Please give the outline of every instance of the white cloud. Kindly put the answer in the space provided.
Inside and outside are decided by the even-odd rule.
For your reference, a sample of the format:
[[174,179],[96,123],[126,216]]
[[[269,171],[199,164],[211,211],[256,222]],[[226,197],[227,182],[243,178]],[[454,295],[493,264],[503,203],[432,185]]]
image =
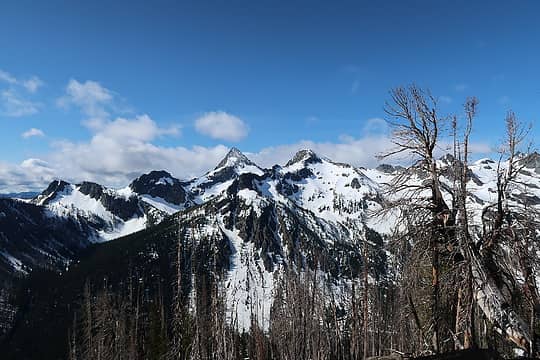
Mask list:
[[35,128],[32,128],[28,130],[21,134],[22,137],[26,139],[26,138],[35,137],[42,137],[45,135],[43,131],[39,129]]
[[[60,178],[73,182],[88,180],[116,187],[124,186],[142,173],[158,169],[165,169],[177,177],[187,179],[201,175],[216,166],[229,150],[228,146],[220,145],[211,147],[195,146],[189,148],[181,146],[171,147],[159,146],[151,143],[156,137],[169,133],[169,129],[161,129],[148,117],[144,116],[133,119],[118,119],[94,134],[89,141],[83,142],[60,141],[53,144],[54,151],[41,159],[30,159],[18,165],[9,166],[0,164],[0,190],[16,191],[44,188],[49,181]],[[387,149],[391,145],[387,137],[381,135],[358,138],[343,136],[339,142],[315,142],[307,140],[292,144],[288,144],[265,148],[257,152],[247,154],[252,160],[265,167],[270,167],[276,163],[285,164],[299,150],[308,148],[335,161],[349,163],[355,166],[377,166],[375,155]],[[118,130],[122,125],[140,129],[122,135]]]
[[[211,147],[195,146],[191,147],[155,145],[152,141],[161,136],[173,134],[174,130],[161,128],[147,116],[143,115],[132,119],[116,119],[95,133],[89,141],[80,142],[60,141],[53,144],[54,151],[39,159],[33,158],[16,165],[0,164],[0,191],[16,191],[42,189],[53,179],[60,178],[76,183],[85,180],[94,181],[108,186],[119,187],[125,186],[140,174],[154,170],[165,169],[180,179],[189,179],[203,174],[216,166],[229,150],[228,146],[220,145]],[[348,163],[357,167],[376,167],[379,163],[376,156],[391,148],[392,144],[388,134],[366,134],[360,137],[345,135],[335,142],[316,142],[307,140],[264,148],[256,152],[246,154],[259,165],[268,168],[276,164],[285,164],[299,150],[308,148],[334,161]],[[472,143],[470,147],[472,152],[478,154],[486,154],[492,151],[488,145],[480,143]],[[408,164],[412,158],[406,156],[383,161],[395,164]],[[439,157],[448,150],[444,143],[437,151]],[[121,128],[130,128],[137,129],[122,133]]]
[[469,146],[469,150],[473,155],[475,154],[486,155],[495,151],[494,147],[486,143],[472,142]]
[[[269,147],[263,149],[259,152],[248,154],[251,159],[261,166],[270,167],[277,163],[283,165],[298,151],[304,149],[311,149],[321,156],[326,157],[334,161],[345,163],[358,167],[372,168],[378,166],[381,162],[376,157],[391,149],[393,145],[388,137],[382,136],[355,138],[343,136],[340,142],[315,142],[307,140],[292,144]],[[391,164],[410,165],[413,158],[409,155],[403,155],[385,159],[382,162]],[[470,149],[473,154],[488,154],[493,150],[488,144],[478,143],[472,143]],[[437,156],[441,156],[448,152],[446,148],[440,147],[437,152]]]
[[200,133],[211,137],[211,138],[235,142],[241,140],[246,137],[249,131],[248,127],[240,118],[222,111],[215,112],[208,112],[195,121],[195,128]]
[[39,104],[28,100],[22,97],[19,93],[12,89],[3,90],[0,94],[0,115],[12,117],[19,117],[31,115],[37,113],[39,109]]
[[159,136],[166,135],[178,135],[180,131],[178,127],[165,128],[161,128],[147,115],[140,115],[133,119],[119,118],[113,121],[99,124],[93,129],[98,131],[95,136],[101,136],[113,139],[119,142],[142,141],[150,141]]
[[19,92],[23,89],[31,93],[36,92],[38,88],[44,84],[43,81],[36,76],[33,76],[27,79],[19,79],[7,72],[0,69],[0,83],[5,83],[9,85],[0,90],[0,115],[11,117],[20,117],[34,114],[38,112],[39,108],[39,104],[28,99]]
[[15,84],[17,83],[17,79],[7,72],[2,70],[0,70],[0,81],[5,82],[11,84]]
[[113,99],[114,97],[112,92],[97,82],[89,80],[82,83],[74,79],[71,79],[66,87],[66,94],[57,100],[57,104],[61,107],[67,108],[73,105],[79,107],[82,113],[89,118],[88,123],[91,124],[102,122],[110,116],[109,110],[113,103]]
[[379,118],[371,118],[366,121],[363,128],[363,131],[365,135],[377,134],[387,134],[389,130],[388,125],[388,124],[385,119]]
[[35,76],[32,76],[32,77],[26,80],[22,81],[21,85],[26,88],[27,91],[31,93],[35,93],[39,88],[40,87],[44,85],[44,82],[39,78]]
[[0,192],[15,192],[41,189],[56,176],[56,171],[46,161],[32,158],[24,160],[21,164],[15,164],[0,163]]
[[40,78],[36,76],[32,76],[26,79],[19,79],[7,72],[0,69],[0,82],[4,82],[13,85],[17,85],[25,88],[28,92],[33,93],[37,91],[39,87],[43,86],[44,82]]
[[88,141],[76,142],[64,140],[51,143],[53,150],[39,159],[33,158],[18,164],[0,164],[0,192],[43,189],[53,179],[60,178],[75,183],[85,180],[94,181],[105,185],[117,187],[124,186],[142,173],[158,169],[166,169],[176,176],[185,179],[200,175],[217,164],[228,153],[228,147],[221,145],[210,147],[194,146],[190,148],[180,146],[172,147],[158,146],[152,142],[163,136],[176,136],[179,132],[178,127],[164,128],[159,126],[146,114],[131,119],[119,118],[104,124],[100,129],[96,130]]
[[[116,95],[95,81],[80,82],[70,79],[64,96],[57,101],[60,106],[77,107],[86,118],[85,124],[92,134],[88,140],[78,142],[66,140],[54,142],[50,153],[15,164],[0,163],[0,191],[16,191],[41,189],[53,179],[60,178],[76,183],[85,180],[93,181],[109,186],[117,187],[124,186],[142,173],[158,169],[166,169],[178,178],[186,179],[201,175],[216,166],[228,151],[228,146],[220,145],[211,147],[195,146],[190,147],[157,145],[160,137],[177,135],[181,132],[178,126],[162,127],[147,115],[131,117],[116,117]],[[378,164],[375,156],[391,148],[391,143],[385,121],[379,118],[366,120],[361,137],[343,135],[337,141],[317,142],[307,140],[264,148],[247,156],[264,167],[270,167],[276,163],[284,164],[300,149],[308,148],[335,161],[349,163],[355,166],[372,167]],[[238,141],[247,136],[249,129],[241,119],[225,112],[210,112],[196,120],[195,126],[197,131],[214,138],[230,141]],[[23,101],[11,101],[12,114],[28,113],[33,111],[31,106]],[[21,136],[26,137],[44,135],[39,129],[30,129]],[[1,95],[7,92],[7,98],[15,99],[13,90],[5,90]],[[10,79],[9,74],[0,73],[4,83]],[[471,148],[485,150],[489,148],[472,144]]]
[[226,153],[228,148],[222,145],[211,148],[200,147],[196,146],[190,149],[183,147],[167,147],[155,145],[152,141],[162,136],[176,136],[180,131],[178,127],[165,128],[159,127],[148,115],[141,115],[132,119],[120,118],[102,125],[87,142],[60,141],[53,144],[55,151],[46,158],[50,163],[57,164],[58,174],[67,180],[74,181],[90,180],[114,186],[123,186],[141,173],[159,169],[166,169],[183,178],[188,178],[200,174],[216,164]]
[[321,156],[324,156],[334,161],[346,163],[359,167],[370,167],[377,166],[378,162],[375,156],[388,149],[392,146],[389,138],[384,135],[369,135],[361,138],[356,138],[349,136],[342,136],[338,142],[316,142],[308,140],[303,140],[293,144],[280,145],[264,148],[258,152],[249,154],[250,158],[261,166],[270,167],[276,163],[282,165],[292,158],[297,151],[304,149],[311,149]]

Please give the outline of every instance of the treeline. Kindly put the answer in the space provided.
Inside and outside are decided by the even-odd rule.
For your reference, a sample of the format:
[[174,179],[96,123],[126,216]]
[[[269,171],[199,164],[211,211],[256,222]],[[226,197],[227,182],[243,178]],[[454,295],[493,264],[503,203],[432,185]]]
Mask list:
[[257,307],[250,298],[244,301],[253,303],[250,327],[242,329],[234,308],[226,302],[225,273],[202,271],[193,276],[188,272],[178,274],[177,281],[171,284],[159,277],[139,278],[135,275],[120,284],[111,284],[106,280],[98,284],[87,283],[68,335],[69,359],[310,359],[360,359],[366,354],[384,354],[387,343],[405,347],[410,342],[406,335],[390,329],[395,316],[400,316],[389,299],[388,286],[382,283],[365,285],[375,277],[367,273],[365,278],[341,282],[320,271],[291,267],[285,269],[276,279],[274,298],[267,327],[263,329],[257,321]]
[[[213,249],[203,249],[195,255],[195,248],[179,229],[172,282],[159,276],[131,277],[119,283],[87,283],[68,336],[69,359],[98,359],[359,359],[381,355],[412,356],[442,353],[460,349],[491,348],[505,355],[513,355],[516,349],[527,355],[539,355],[540,305],[536,279],[539,265],[538,223],[540,218],[532,200],[518,194],[527,194],[527,185],[519,181],[532,161],[526,146],[528,131],[510,111],[505,118],[506,134],[500,149],[500,161],[490,165],[496,167],[493,203],[487,203],[475,197],[472,185],[477,180],[469,170],[470,138],[479,103],[476,98],[466,99],[463,115],[440,116],[436,98],[425,90],[411,86],[392,90],[387,107],[395,148],[382,156],[412,155],[416,161],[411,167],[402,170],[385,189],[383,210],[370,216],[396,219],[395,231],[385,239],[384,250],[370,241],[360,241],[363,260],[361,276],[337,279],[319,270],[316,263],[311,268],[292,262],[276,273],[272,307],[267,325],[258,323],[257,306],[253,306],[251,326],[240,331],[233,304],[227,303],[226,270],[213,255]],[[388,254],[386,270],[383,277],[372,259]],[[445,167],[435,160],[439,149],[450,145]]]

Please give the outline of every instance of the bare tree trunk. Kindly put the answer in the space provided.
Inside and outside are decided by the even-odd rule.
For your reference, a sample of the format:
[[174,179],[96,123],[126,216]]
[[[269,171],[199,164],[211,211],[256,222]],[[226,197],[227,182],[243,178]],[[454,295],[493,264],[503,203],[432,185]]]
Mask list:
[[369,276],[368,267],[368,251],[367,249],[368,245],[367,241],[368,240],[364,241],[363,258],[363,295],[363,354],[363,358],[366,359],[368,358],[368,340],[369,318],[369,289],[368,274]]

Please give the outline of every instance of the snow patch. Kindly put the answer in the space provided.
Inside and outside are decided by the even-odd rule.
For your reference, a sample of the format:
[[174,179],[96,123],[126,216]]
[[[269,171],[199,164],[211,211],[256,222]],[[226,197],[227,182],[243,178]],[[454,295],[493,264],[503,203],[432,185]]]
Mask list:
[[172,214],[177,212],[183,209],[184,207],[182,206],[173,204],[168,202],[162,198],[158,197],[154,197],[150,195],[144,194],[146,195],[140,195],[140,198],[147,203],[161,211],[162,211],[168,214]]

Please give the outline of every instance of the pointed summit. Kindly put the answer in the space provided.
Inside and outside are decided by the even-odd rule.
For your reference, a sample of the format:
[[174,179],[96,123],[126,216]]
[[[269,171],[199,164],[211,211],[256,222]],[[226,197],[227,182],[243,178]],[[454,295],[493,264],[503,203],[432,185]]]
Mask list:
[[290,166],[294,164],[299,163],[301,162],[305,164],[320,163],[322,162],[322,160],[313,150],[309,149],[304,149],[299,151],[295,154],[291,160],[289,160],[285,166]]
[[62,192],[66,186],[70,185],[69,183],[63,180],[53,180],[48,186],[41,194],[47,196],[55,192]]
[[235,147],[232,147],[224,158],[220,162],[215,169],[226,167],[235,167],[239,165],[246,165],[257,166],[253,162],[246,157],[240,150]]
[[50,200],[55,198],[58,194],[64,192],[71,184],[62,180],[53,180],[48,186],[45,190],[35,197],[33,198],[32,202],[38,205],[46,205]]

